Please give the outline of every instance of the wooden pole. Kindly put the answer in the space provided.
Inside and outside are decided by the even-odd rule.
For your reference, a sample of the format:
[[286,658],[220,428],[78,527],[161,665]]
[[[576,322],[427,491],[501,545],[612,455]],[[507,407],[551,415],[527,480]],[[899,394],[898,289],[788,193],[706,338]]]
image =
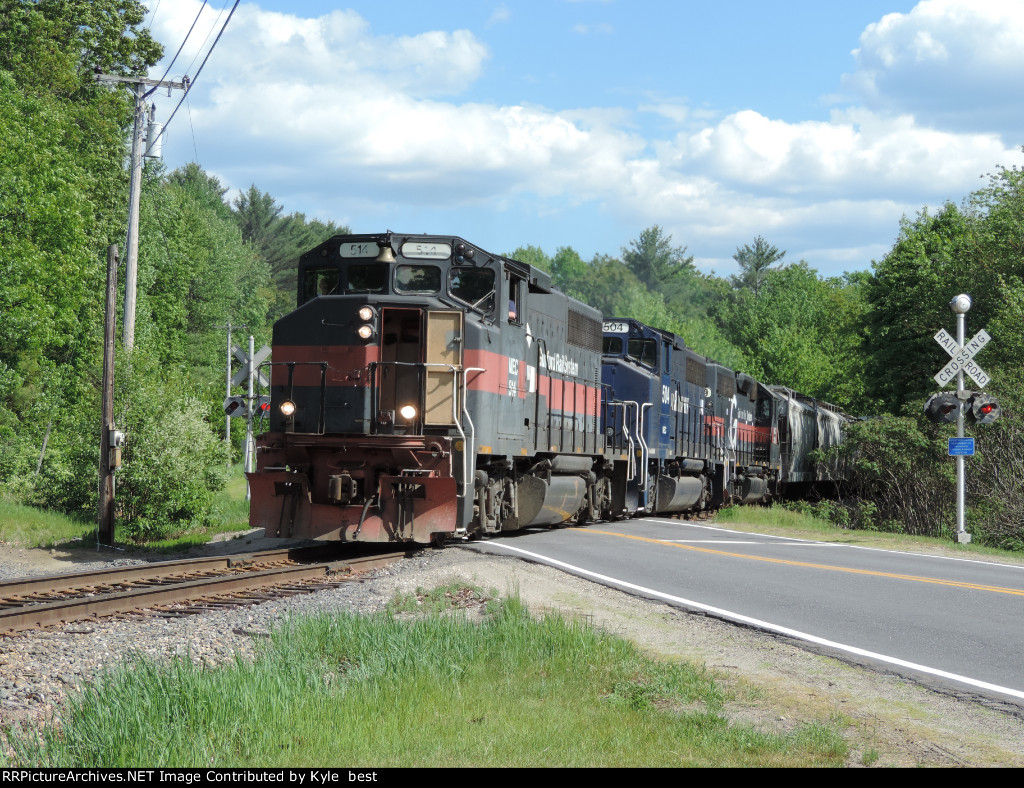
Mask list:
[[112,544],[114,539],[114,477],[110,462],[110,441],[114,426],[113,416],[114,408],[114,378],[117,270],[119,259],[117,245],[109,245],[107,257],[107,281],[102,394],[102,421],[99,472],[99,492],[97,544]]

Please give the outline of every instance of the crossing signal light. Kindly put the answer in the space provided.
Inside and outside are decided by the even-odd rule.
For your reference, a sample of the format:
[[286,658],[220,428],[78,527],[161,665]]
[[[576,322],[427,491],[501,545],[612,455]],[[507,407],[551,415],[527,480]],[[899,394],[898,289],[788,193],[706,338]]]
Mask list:
[[253,411],[253,418],[263,418],[269,416],[270,412],[270,397],[265,395],[257,398]]
[[977,392],[969,399],[967,412],[969,420],[975,424],[990,424],[1001,418],[1001,409],[997,401],[993,396]]
[[959,412],[960,403],[955,394],[946,392],[939,392],[930,396],[924,405],[924,412],[929,421],[936,423],[955,423]]
[[226,397],[223,404],[224,412],[230,417],[245,417],[249,414],[246,405],[246,397],[237,395]]

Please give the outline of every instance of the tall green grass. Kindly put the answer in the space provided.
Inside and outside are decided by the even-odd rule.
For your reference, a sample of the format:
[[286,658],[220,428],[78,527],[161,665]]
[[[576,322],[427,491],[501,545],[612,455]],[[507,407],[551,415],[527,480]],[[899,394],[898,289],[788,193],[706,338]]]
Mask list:
[[829,723],[815,723],[784,737],[729,723],[722,712],[725,699],[710,675],[698,666],[653,662],[628,642],[553,614],[535,619],[514,599],[504,602],[480,624],[450,613],[410,619],[385,613],[369,617],[338,615],[293,620],[273,636],[255,660],[217,668],[198,668],[185,658],[163,665],[141,658],[70,701],[59,722],[38,735],[23,728],[6,733],[14,754],[12,765],[61,767],[212,766],[777,766],[840,765],[848,752],[843,739]]
[[91,536],[94,545],[96,523],[16,503],[0,498],[0,542],[28,548],[53,547],[70,541],[87,539]]
[[[86,513],[76,517],[21,504],[0,498],[0,542],[26,548],[79,547],[92,548],[96,546],[96,513]],[[225,488],[216,495],[211,523],[205,527],[190,529],[164,540],[148,542],[145,546],[159,551],[176,551],[206,543],[216,534],[248,529],[249,503],[246,499],[246,480],[240,466],[235,466]],[[124,543],[119,528],[115,536],[115,542]]]

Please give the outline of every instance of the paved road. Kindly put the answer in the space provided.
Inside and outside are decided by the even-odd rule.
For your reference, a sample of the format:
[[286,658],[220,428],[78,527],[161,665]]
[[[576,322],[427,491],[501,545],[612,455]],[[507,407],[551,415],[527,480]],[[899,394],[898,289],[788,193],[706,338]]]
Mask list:
[[647,518],[578,528],[531,532],[478,544],[478,549],[552,564],[579,575],[646,596],[795,637],[813,648],[895,671],[934,684],[1024,705],[1024,567],[738,532],[677,520]]

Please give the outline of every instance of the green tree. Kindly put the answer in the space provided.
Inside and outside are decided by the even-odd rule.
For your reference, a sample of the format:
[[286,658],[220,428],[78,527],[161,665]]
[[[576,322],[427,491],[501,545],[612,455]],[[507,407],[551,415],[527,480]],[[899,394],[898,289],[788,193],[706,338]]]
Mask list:
[[864,311],[863,280],[857,276],[823,279],[805,261],[768,272],[759,293],[723,302],[719,314],[724,333],[743,353],[749,364],[744,370],[765,383],[786,385],[802,393],[826,399],[848,408],[860,403],[863,397],[859,329]]
[[95,72],[129,75],[141,74],[160,60],[163,49],[142,26],[147,8],[135,0],[0,0],[0,69],[11,72],[20,84],[30,92],[86,98],[98,91],[94,79]]
[[261,258],[267,263],[276,292],[269,306],[269,317],[275,318],[294,308],[297,289],[297,264],[301,254],[334,235],[348,233],[349,229],[330,221],[325,223],[318,220],[307,221],[303,213],[283,214],[283,209],[272,196],[251,185],[248,191],[241,194],[233,201],[234,213],[244,241],[251,244]]
[[184,382],[167,375],[137,349],[130,372],[119,379],[119,400],[133,403],[119,423],[127,434],[122,467],[118,473],[118,509],[117,526],[124,535],[136,541],[164,538],[209,526],[213,517],[213,497],[226,481],[226,447],[211,431],[203,404]]
[[552,271],[552,259],[539,247],[531,245],[525,246],[520,246],[504,256],[517,261],[531,265],[549,273]]
[[786,253],[767,243],[762,236],[756,236],[753,245],[747,244],[742,247],[738,247],[733,257],[740,267],[741,273],[730,277],[733,287],[739,289],[745,288],[752,291],[755,296],[759,294],[767,272],[774,266],[781,262]]
[[672,247],[672,236],[665,233],[660,226],[655,225],[642,231],[637,239],[632,240],[628,247],[622,248],[622,261],[640,282],[653,291],[661,291],[670,287],[688,273],[694,273],[693,256],[686,256],[686,247]]
[[554,284],[560,289],[573,296],[578,290],[578,283],[585,279],[589,272],[588,266],[575,249],[570,246],[558,247],[552,261],[552,276]]
[[[865,317],[866,385],[872,409],[898,413],[919,408],[934,387],[932,377],[944,363],[945,354],[932,338],[938,329],[951,324],[950,300],[960,292],[971,292],[975,274],[970,263],[975,245],[971,219],[951,204],[947,204],[934,216],[923,210],[915,220],[904,219],[895,245],[885,258],[874,264],[874,274],[867,284],[866,298],[870,308]],[[990,306],[972,310],[972,324],[980,326],[985,324],[974,319],[992,310]]]

